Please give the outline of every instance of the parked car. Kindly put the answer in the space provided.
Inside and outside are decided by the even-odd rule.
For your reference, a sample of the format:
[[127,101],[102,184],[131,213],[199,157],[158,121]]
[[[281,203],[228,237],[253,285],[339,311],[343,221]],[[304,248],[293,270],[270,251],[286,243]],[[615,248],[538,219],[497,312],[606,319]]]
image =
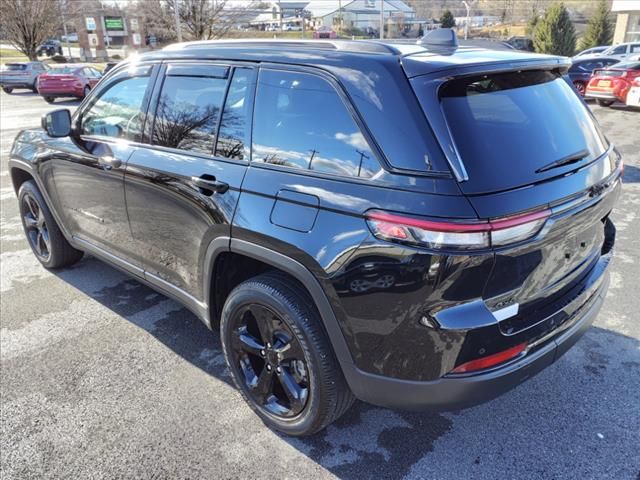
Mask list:
[[609,106],[617,101],[625,103],[627,94],[634,79],[640,76],[640,62],[627,62],[623,63],[618,63],[608,68],[595,70],[587,86],[585,94],[585,98],[595,99],[600,106]]
[[67,41],[70,42],[78,42],[79,38],[77,33],[73,32],[65,36],[64,34],[61,38],[62,43],[63,42]]
[[605,68],[620,62],[619,58],[599,56],[583,56],[581,57],[574,57],[572,60],[572,65],[569,70],[569,76],[579,94],[583,96],[585,95],[586,87],[594,70]]
[[640,107],[640,77],[636,77],[631,86],[627,94],[626,101],[627,106]]
[[585,56],[592,56],[596,54],[599,54],[603,52],[611,46],[597,46],[595,47],[594,47],[583,50],[575,55],[573,58]]
[[90,66],[68,64],[64,66],[50,68],[47,73],[42,75],[38,78],[37,89],[39,94],[49,103],[53,103],[57,97],[70,97],[83,98],[87,96],[89,92],[98,82],[102,76],[101,72]]
[[266,31],[273,32],[277,32],[281,30],[279,25],[275,24],[270,24],[266,29]]
[[302,26],[297,24],[286,24],[284,27],[284,31],[302,31]]
[[14,62],[5,64],[0,67],[0,86],[4,92],[10,94],[13,90],[18,88],[23,89],[29,89],[37,93],[36,83],[38,77],[47,71],[47,65],[36,60],[35,62]]
[[325,26],[323,26],[316,29],[313,33],[313,38],[316,39],[333,39],[337,38],[337,33],[329,27]]
[[621,191],[622,160],[564,77],[571,63],[567,58],[503,50],[459,49],[451,29],[430,32],[417,44],[347,41],[286,42],[256,40],[244,45],[231,41],[205,41],[181,44],[145,54],[112,70],[72,115],[66,108],[44,114],[42,128],[20,132],[10,152],[9,169],[29,245],[44,268],[61,268],[77,262],[87,251],[186,305],[210,328],[219,328],[222,347],[234,381],[249,405],[266,424],[293,436],[315,433],[342,415],[356,398],[384,407],[451,410],[480,403],[509,390],[554,362],[588,329],[604,301],[616,230],[609,216]]
[[37,48],[36,53],[39,56],[43,56],[45,55],[49,57],[56,55],[62,55],[62,46],[60,41],[52,39],[47,40]]
[[603,56],[611,57],[615,57],[623,60],[632,55],[640,53],[640,42],[630,42],[628,43],[623,43],[612,46],[602,52]]
[[117,62],[107,62],[102,72],[102,75],[105,75],[111,70],[119,63]]
[[514,47],[515,49],[525,51],[532,52],[534,51],[533,40],[530,38],[522,36],[514,36],[505,41],[506,43]]

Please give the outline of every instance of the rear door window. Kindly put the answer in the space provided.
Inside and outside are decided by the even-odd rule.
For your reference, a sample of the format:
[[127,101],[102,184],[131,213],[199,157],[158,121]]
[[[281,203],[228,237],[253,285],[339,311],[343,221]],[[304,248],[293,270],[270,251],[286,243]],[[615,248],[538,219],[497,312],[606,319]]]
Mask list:
[[[453,139],[470,178],[464,187],[476,191],[495,191],[533,183],[596,158],[606,151],[607,145],[587,109],[560,75],[549,71],[523,71],[455,79],[442,86],[440,93],[442,108]],[[563,168],[549,168],[553,163],[576,157],[576,161]]]
[[189,76],[178,75],[165,77],[156,111],[152,137],[152,144],[212,155],[213,151],[215,129],[220,115],[227,82],[226,78],[218,78],[203,76]]
[[351,177],[372,177],[380,170],[380,166],[359,127],[334,87],[325,79],[313,74],[287,71],[262,70],[259,78],[254,116],[252,161]]

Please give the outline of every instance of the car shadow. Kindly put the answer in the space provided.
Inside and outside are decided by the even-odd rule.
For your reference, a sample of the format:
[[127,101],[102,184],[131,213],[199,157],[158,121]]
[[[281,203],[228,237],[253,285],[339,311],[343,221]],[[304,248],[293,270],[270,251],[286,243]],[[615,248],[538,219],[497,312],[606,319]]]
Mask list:
[[[583,426],[585,422],[597,422],[608,408],[620,418],[631,415],[635,401],[632,385],[636,384],[640,369],[640,342],[630,337],[594,326],[566,357],[516,389],[486,404],[463,411],[448,413],[411,412],[393,411],[358,402],[342,417],[324,430],[310,437],[296,438],[278,435],[280,439],[340,478],[350,479],[422,477],[422,468],[442,473],[449,471],[451,458],[445,455],[425,457],[447,433],[459,442],[452,447],[462,455],[464,451],[481,452],[470,463],[482,477],[482,469],[506,467],[514,460],[505,453],[505,458],[495,458],[482,447],[482,437],[513,448],[515,438],[529,445],[544,445],[545,451],[558,452],[567,450],[566,437],[559,433],[558,425]],[[233,385],[223,358],[218,332],[211,332],[197,317],[179,304],[94,258],[87,256],[74,267],[56,272],[58,277],[103,305],[124,319],[144,330],[176,354],[216,379]],[[603,447],[595,436],[572,446],[573,450],[591,452]],[[546,471],[562,471],[564,459],[549,456]],[[436,464],[422,465],[426,458]],[[621,349],[628,353],[620,359]]]
[[640,183],[640,168],[635,166],[626,164],[624,167],[623,183]]
[[[80,104],[81,100],[76,98],[68,97],[70,98],[65,98],[57,99],[52,105],[72,106],[76,106]],[[18,91],[14,90],[11,94],[7,94],[7,95],[23,97],[41,97],[39,93],[32,92],[28,90],[22,90]]]

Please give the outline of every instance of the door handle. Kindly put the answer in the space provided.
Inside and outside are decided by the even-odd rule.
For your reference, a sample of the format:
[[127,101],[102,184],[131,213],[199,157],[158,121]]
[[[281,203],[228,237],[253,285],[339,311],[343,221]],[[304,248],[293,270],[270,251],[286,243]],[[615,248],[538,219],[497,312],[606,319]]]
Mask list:
[[114,157],[110,156],[102,156],[104,157],[99,157],[98,162],[101,166],[108,170],[112,168],[120,168],[122,164],[122,161]]
[[191,177],[191,181],[193,185],[201,189],[219,193],[225,193],[229,188],[229,184],[219,181],[217,181],[215,177],[208,175],[204,176],[199,177]]

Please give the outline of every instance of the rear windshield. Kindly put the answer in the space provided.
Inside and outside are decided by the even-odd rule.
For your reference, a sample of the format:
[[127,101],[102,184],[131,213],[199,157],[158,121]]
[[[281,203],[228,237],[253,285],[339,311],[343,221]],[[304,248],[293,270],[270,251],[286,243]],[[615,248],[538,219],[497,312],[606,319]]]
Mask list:
[[549,169],[550,164],[568,159],[578,159],[571,164],[595,159],[606,151],[606,141],[599,131],[586,107],[559,73],[548,71],[518,71],[505,73],[461,78],[453,80],[444,85],[440,92],[442,107],[454,141],[471,181],[483,183],[482,189],[494,190],[510,188],[535,182],[546,176],[541,173],[552,170],[557,175],[560,169]]
[[9,63],[4,66],[3,70],[14,71],[23,71],[27,69],[27,65],[25,64]]
[[48,71],[47,74],[50,75],[74,74],[78,69],[77,67],[62,67],[58,68],[53,68]]

